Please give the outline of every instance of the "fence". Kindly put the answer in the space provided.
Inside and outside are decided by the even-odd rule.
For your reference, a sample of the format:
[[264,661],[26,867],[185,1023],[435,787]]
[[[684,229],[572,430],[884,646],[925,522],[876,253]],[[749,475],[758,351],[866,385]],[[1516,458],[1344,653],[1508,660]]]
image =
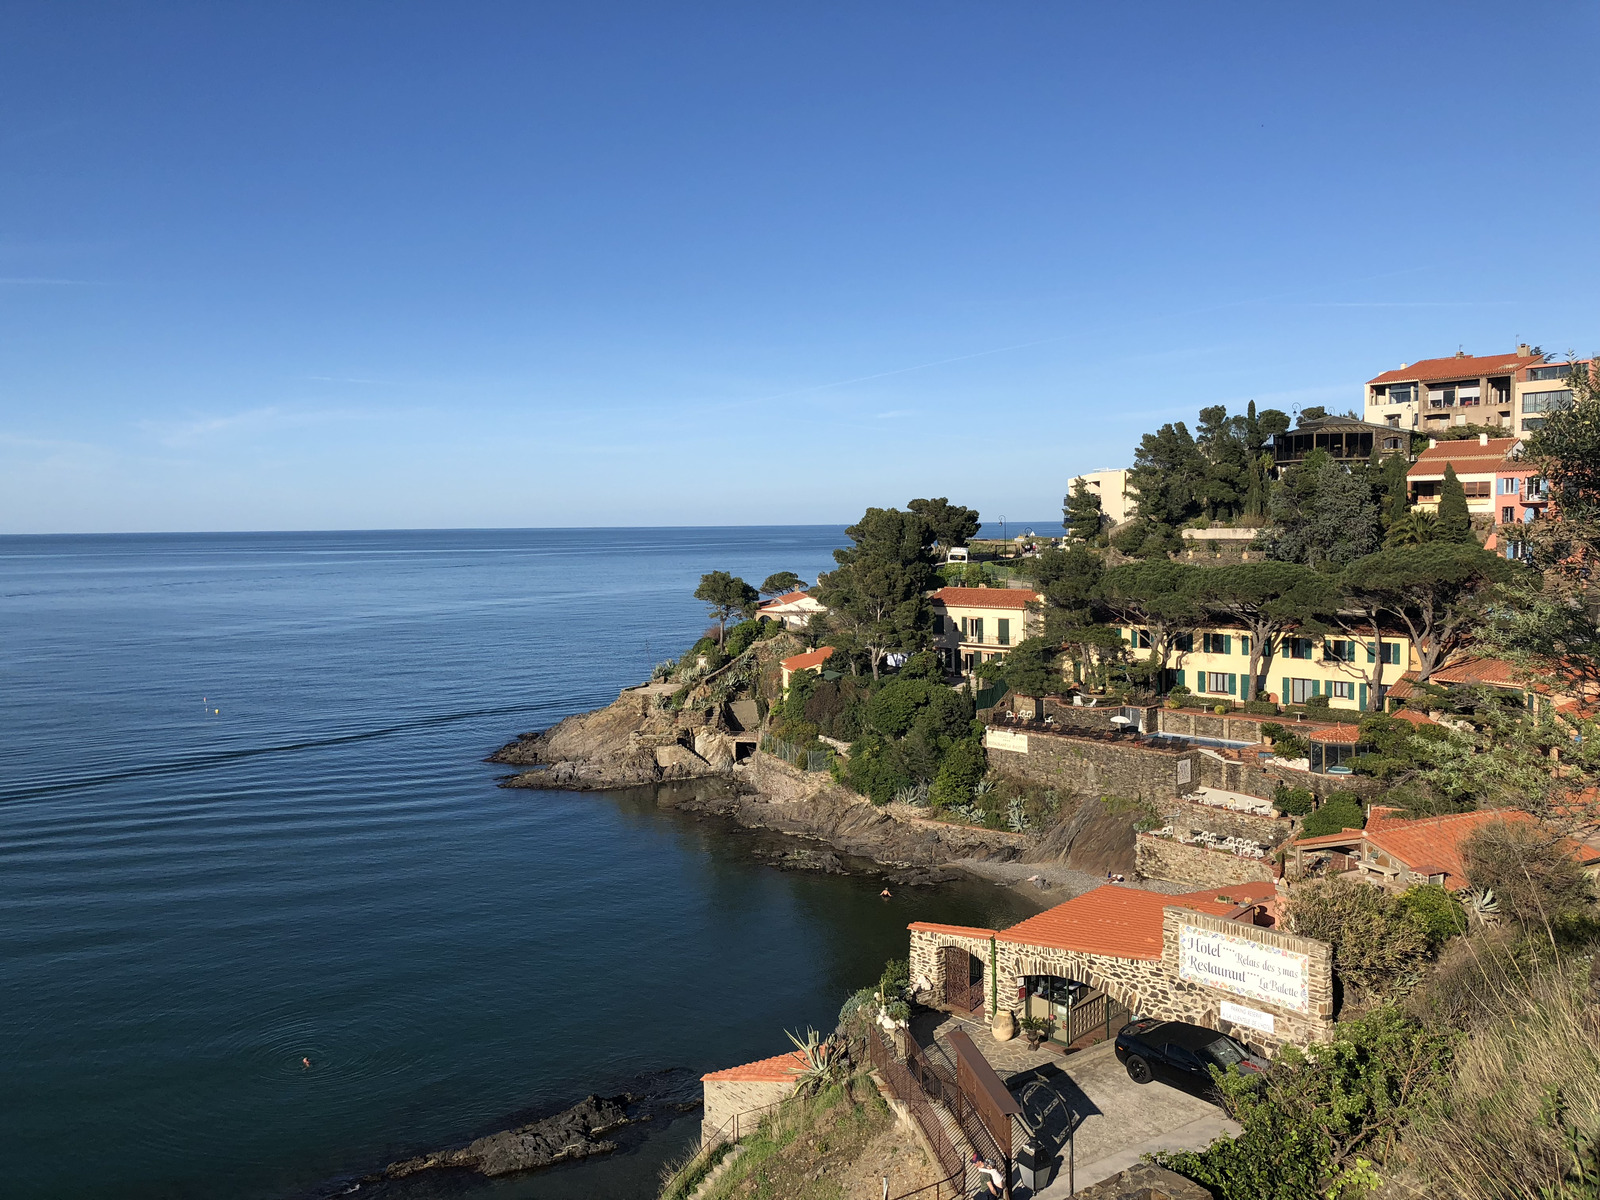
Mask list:
[[761,749],[765,752],[781,758],[788,763],[808,772],[819,772],[828,770],[835,753],[829,749],[808,749],[767,734],[762,736]]
[[873,1026],[868,1033],[869,1059],[889,1089],[909,1110],[925,1137],[948,1181],[959,1179],[964,1186],[966,1165],[964,1152],[953,1141],[933,1106],[934,1101],[912,1072],[907,1063],[902,1062],[879,1029]]
[[1114,1024],[1120,1025],[1132,1015],[1127,1007],[1103,992],[1084,1000],[1073,1006],[1068,1015],[1065,1033],[1067,1046],[1072,1046],[1082,1039],[1098,1033],[1108,1040],[1112,1035]]
[[693,1174],[710,1155],[716,1152],[717,1147],[725,1144],[731,1146],[739,1142],[739,1131],[741,1124],[747,1132],[766,1120],[767,1114],[793,1097],[787,1097],[756,1108],[748,1108],[743,1112],[736,1112],[719,1126],[711,1136],[700,1138],[700,1148],[662,1185],[661,1192],[663,1196],[671,1195],[679,1180]]

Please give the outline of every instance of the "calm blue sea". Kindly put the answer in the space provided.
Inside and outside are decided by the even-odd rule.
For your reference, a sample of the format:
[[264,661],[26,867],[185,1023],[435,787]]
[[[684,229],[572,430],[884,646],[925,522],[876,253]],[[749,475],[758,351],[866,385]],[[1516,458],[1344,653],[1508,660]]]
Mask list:
[[[650,796],[503,791],[484,756],[513,735],[608,700],[700,634],[706,615],[690,595],[701,572],[725,568],[755,581],[783,568],[814,578],[843,536],[837,527],[0,538],[0,1131],[7,1197],[289,1197],[309,1195],[395,1159],[504,1127],[517,1115],[624,1088],[642,1072],[709,1069],[784,1051],[783,1028],[831,1027],[842,998],[905,948],[905,922],[925,918],[989,924],[1018,916],[1018,900],[980,884],[879,901],[874,881],[777,873],[749,857],[750,834],[657,808]],[[664,1126],[625,1155],[496,1184],[430,1183],[431,1195],[651,1197],[657,1162],[697,1132],[695,1116]]]

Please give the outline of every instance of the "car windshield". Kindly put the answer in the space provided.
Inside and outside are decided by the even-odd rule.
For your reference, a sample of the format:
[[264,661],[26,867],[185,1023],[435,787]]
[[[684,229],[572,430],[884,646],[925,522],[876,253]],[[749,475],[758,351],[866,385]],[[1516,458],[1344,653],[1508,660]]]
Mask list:
[[1214,1061],[1224,1068],[1244,1061],[1244,1055],[1233,1041],[1225,1037],[1221,1037],[1204,1046],[1204,1053]]

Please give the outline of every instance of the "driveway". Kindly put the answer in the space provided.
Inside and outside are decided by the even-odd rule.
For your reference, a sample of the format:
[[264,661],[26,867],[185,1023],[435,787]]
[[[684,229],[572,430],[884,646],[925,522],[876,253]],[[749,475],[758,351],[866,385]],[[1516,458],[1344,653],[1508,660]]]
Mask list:
[[1019,1199],[1055,1200],[1069,1196],[1069,1178],[1079,1190],[1138,1163],[1144,1154],[1158,1150],[1201,1149],[1217,1138],[1238,1133],[1240,1127],[1225,1116],[1222,1110],[1198,1096],[1160,1082],[1141,1085],[1132,1083],[1109,1042],[1013,1075],[1006,1079],[1047,1154],[1054,1154],[1060,1164],[1049,1186],[1034,1194],[1026,1188],[1013,1189]]

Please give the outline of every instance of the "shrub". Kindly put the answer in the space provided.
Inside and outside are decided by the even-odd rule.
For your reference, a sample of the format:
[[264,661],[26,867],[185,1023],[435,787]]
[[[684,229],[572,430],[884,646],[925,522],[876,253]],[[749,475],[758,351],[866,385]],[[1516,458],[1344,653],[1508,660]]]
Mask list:
[[1563,926],[1585,915],[1593,898],[1590,882],[1556,834],[1530,820],[1507,820],[1486,822],[1462,843],[1461,849],[1469,882],[1473,887],[1494,892],[1500,912],[1525,929]]
[[1276,703],[1265,700],[1249,700],[1242,706],[1246,713],[1258,715],[1278,715],[1279,707]]
[[1329,712],[1331,705],[1331,697],[1324,695],[1317,695],[1306,698],[1303,706],[1309,711],[1324,713]]
[[1314,794],[1308,789],[1293,787],[1280,783],[1276,787],[1273,802],[1275,808],[1280,814],[1288,816],[1304,816],[1313,810],[1315,799]]
[[1430,950],[1436,951],[1450,938],[1466,932],[1468,927],[1465,913],[1456,898],[1441,885],[1428,884],[1411,887],[1400,896],[1400,904],[1408,911],[1428,937]]
[[1219,1139],[1202,1151],[1157,1154],[1157,1162],[1211,1189],[1218,1200],[1317,1200],[1356,1197],[1379,1182],[1371,1161],[1382,1159],[1410,1118],[1436,1099],[1450,1064],[1454,1035],[1430,1031],[1388,1006],[1338,1026],[1335,1041],[1302,1051],[1288,1046],[1277,1055],[1261,1087],[1234,1071],[1218,1079],[1227,1107],[1243,1128],[1236,1137]]
[[773,623],[763,619],[755,619],[740,622],[727,630],[725,646],[726,653],[729,658],[736,657],[765,636],[765,631]]
[[930,797],[934,807],[952,807],[967,803],[972,799],[974,790],[987,769],[986,756],[981,743],[974,739],[964,739],[953,744],[945,755],[931,789]]
[[1428,932],[1411,908],[1382,889],[1360,881],[1335,879],[1303,884],[1292,892],[1289,908],[1289,924],[1294,933],[1326,942],[1333,947],[1334,971],[1346,988],[1367,996],[1385,996],[1407,990],[1417,980],[1430,947]]
[[1272,739],[1274,752],[1277,757],[1288,759],[1307,758],[1310,753],[1310,743],[1306,738],[1281,724],[1272,722],[1263,722],[1260,727],[1262,737]]
[[1305,818],[1302,827],[1302,836],[1309,837],[1337,833],[1347,829],[1361,829],[1364,824],[1364,816],[1361,805],[1346,793],[1337,793]]

